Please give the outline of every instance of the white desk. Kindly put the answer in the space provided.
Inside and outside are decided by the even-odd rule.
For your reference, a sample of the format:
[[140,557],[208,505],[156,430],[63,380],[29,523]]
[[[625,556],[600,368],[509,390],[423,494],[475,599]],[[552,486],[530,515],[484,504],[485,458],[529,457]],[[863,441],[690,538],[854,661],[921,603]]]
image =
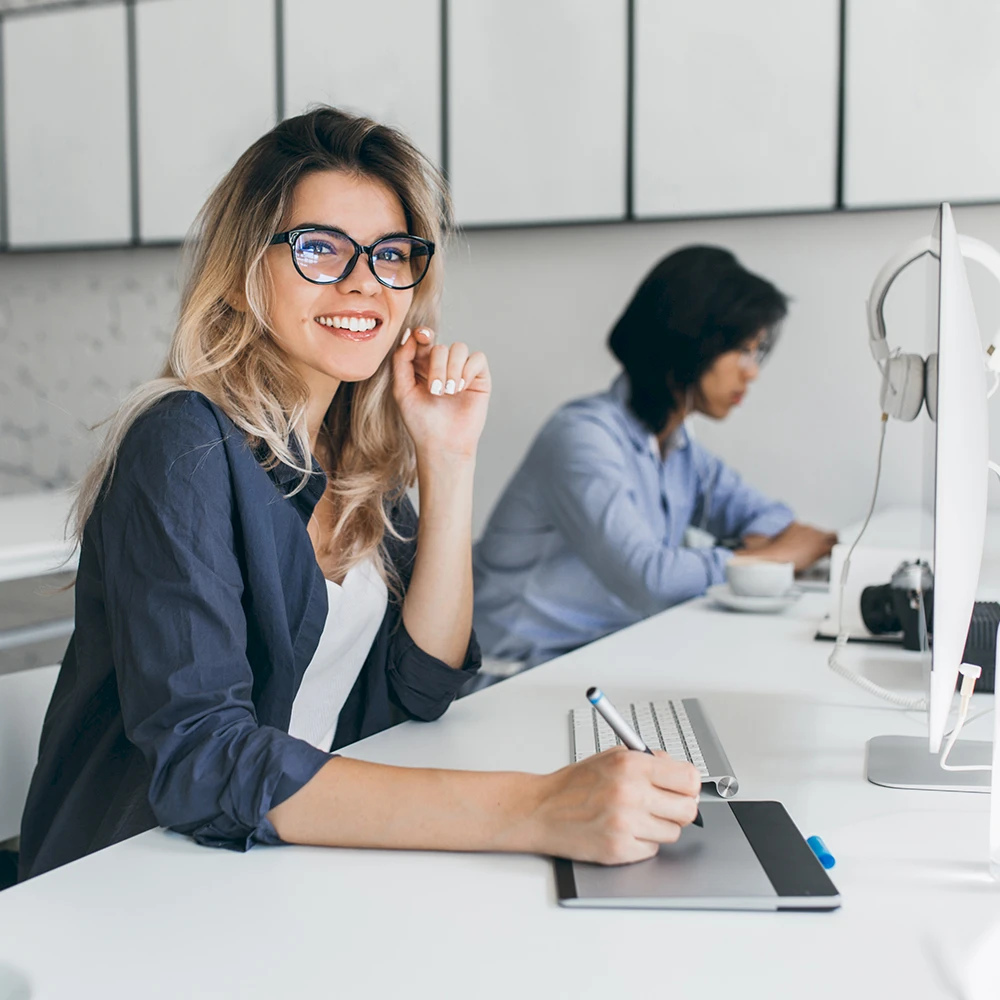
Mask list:
[[[741,783],[741,797],[781,799],[804,834],[821,834],[839,861],[831,874],[843,895],[843,910],[829,914],[713,913],[563,910],[556,905],[551,863],[543,857],[259,847],[244,855],[201,848],[177,835],[154,831],[0,894],[0,959],[30,977],[36,1000],[51,998],[352,997],[628,997],[852,998],[926,998],[951,996],[936,970],[942,940],[948,962],[961,955],[960,934],[1000,921],[1000,889],[986,873],[988,796],[891,791],[864,781],[864,741],[876,733],[921,733],[923,717],[888,708],[835,676],[824,665],[830,646],[810,639],[827,597],[808,594],[793,611],[779,617],[749,617],[715,611],[703,600],[681,607],[459,702],[436,724],[407,724],[351,747],[352,756],[395,764],[544,771],[566,764],[570,751],[567,709],[582,705],[585,687],[598,682],[618,701],[670,693],[702,695]],[[917,685],[913,659],[902,651],[867,648],[849,651],[883,682]],[[989,738],[988,716],[969,735]]]
[[0,497],[0,581],[28,578],[75,567],[74,544],[65,538],[65,527],[73,497],[65,491],[47,491],[42,493],[22,494]]

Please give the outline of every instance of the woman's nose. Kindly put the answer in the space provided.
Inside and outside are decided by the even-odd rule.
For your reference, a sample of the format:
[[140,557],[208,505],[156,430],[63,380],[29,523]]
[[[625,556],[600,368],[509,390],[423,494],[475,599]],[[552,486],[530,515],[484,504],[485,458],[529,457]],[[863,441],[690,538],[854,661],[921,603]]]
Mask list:
[[381,287],[372,270],[368,258],[363,254],[356,262],[354,267],[349,275],[337,284],[338,289],[343,293],[348,293],[352,291],[357,291],[367,295],[376,294]]

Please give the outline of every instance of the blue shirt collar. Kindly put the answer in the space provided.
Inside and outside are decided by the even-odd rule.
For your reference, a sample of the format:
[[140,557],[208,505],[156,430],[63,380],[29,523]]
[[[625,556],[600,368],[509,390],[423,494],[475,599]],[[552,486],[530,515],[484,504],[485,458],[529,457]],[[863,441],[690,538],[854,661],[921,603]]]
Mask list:
[[[649,451],[660,460],[660,448],[656,435],[652,434],[632,410],[629,404],[631,389],[627,373],[623,372],[616,377],[608,391],[608,395],[615,403],[620,411],[628,435],[637,451]],[[690,442],[686,428],[683,424],[675,433],[667,450],[667,454],[674,450],[686,448]]]

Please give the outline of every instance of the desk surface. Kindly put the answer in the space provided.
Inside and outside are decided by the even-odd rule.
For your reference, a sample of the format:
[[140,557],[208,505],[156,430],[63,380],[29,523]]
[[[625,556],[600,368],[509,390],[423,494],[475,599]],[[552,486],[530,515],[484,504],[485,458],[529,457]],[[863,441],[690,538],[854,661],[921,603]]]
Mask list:
[[[942,969],[961,961],[961,932],[986,928],[1000,919],[1000,890],[987,873],[988,796],[901,791],[875,787],[864,780],[864,740],[880,733],[922,734],[924,717],[887,707],[833,675],[824,664],[830,646],[810,640],[828,598],[809,594],[781,617],[745,616],[716,611],[704,600],[685,605],[459,702],[438,723],[406,724],[349,748],[351,756],[401,765],[551,770],[569,761],[569,708],[584,705],[583,690],[596,682],[617,701],[671,694],[702,696],[741,782],[741,798],[781,799],[804,835],[821,834],[839,861],[831,873],[843,896],[843,909],[831,914],[715,913],[563,910],[557,906],[551,863],[540,857],[259,847],[244,855],[201,848],[181,836],[154,831],[0,894],[0,960],[29,977],[36,998],[318,997],[601,997],[636,996],[776,998],[950,997]],[[849,652],[877,680],[917,689],[920,671],[909,653],[868,647]],[[989,739],[988,716],[969,734]]]

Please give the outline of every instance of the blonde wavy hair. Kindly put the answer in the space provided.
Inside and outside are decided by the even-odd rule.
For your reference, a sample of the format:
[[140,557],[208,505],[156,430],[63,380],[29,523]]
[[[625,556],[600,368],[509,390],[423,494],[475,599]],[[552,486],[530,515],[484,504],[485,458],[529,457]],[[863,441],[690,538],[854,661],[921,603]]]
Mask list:
[[[321,106],[282,122],[254,143],[241,157],[208,198],[188,239],[189,269],[169,355],[161,376],[134,389],[113,416],[96,460],[81,481],[70,522],[78,544],[93,509],[112,479],[120,446],[133,422],[163,397],[175,391],[195,390],[212,400],[245,433],[268,469],[282,463],[301,472],[300,490],[311,473],[312,453],[306,421],[307,389],[272,336],[268,319],[271,288],[263,258],[289,211],[296,186],[304,176],[319,171],[342,171],[379,180],[397,195],[405,213],[408,232],[439,244],[451,226],[450,204],[441,174],[398,130],[330,107]],[[391,351],[372,377],[362,382],[342,384],[326,417],[326,430],[334,458],[325,498],[335,506],[335,524],[326,563],[338,577],[383,547],[390,507],[415,480],[414,451],[391,391]],[[442,281],[441,254],[434,255],[424,279],[415,289],[411,308],[402,326],[436,325]]]

